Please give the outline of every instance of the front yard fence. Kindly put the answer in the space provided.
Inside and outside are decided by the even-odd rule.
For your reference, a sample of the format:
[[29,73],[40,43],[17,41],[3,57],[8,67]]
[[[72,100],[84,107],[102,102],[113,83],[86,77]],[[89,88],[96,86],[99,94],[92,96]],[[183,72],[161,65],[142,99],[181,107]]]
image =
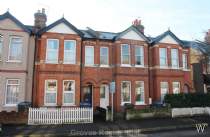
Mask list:
[[37,125],[54,124],[65,124],[84,123],[92,123],[93,121],[93,108],[86,108],[75,107],[71,108],[29,108],[28,123],[30,125]]

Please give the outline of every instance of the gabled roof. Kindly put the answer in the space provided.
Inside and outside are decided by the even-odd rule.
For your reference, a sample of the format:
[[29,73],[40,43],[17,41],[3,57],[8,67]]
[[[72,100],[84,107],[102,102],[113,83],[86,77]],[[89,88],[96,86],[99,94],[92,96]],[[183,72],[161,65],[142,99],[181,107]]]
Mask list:
[[64,18],[64,17],[56,21],[48,26],[45,27],[39,31],[38,30],[38,35],[40,35],[44,33],[45,32],[46,32],[56,26],[62,23],[63,23],[73,30],[77,33],[82,37],[84,34],[69,22]]
[[2,20],[7,19],[7,18],[12,20],[14,22],[26,32],[30,34],[31,32],[31,30],[29,29],[22,23],[7,11],[7,12],[1,15],[0,16],[0,20]]
[[169,30],[160,35],[156,37],[151,39],[152,40],[151,43],[153,45],[158,43],[164,38],[169,35],[170,36],[180,45],[185,48],[185,47],[182,41],[173,33]]
[[182,40],[185,46],[189,48],[194,48],[192,49],[198,50],[204,54],[209,54],[210,52],[210,45],[209,45],[206,43],[201,41],[195,40],[197,41],[192,41]]
[[145,35],[134,26],[133,25],[131,26],[125,30],[119,33],[118,34],[114,39],[115,40],[117,40],[127,33],[132,30],[138,34],[140,36],[146,41],[148,42],[149,40]]

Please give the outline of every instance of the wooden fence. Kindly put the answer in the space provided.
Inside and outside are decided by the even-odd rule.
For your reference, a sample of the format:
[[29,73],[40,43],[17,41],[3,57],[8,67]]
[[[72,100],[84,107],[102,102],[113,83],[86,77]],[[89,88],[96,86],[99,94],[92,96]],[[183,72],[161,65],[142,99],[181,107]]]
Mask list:
[[76,107],[72,108],[29,108],[28,123],[30,125],[37,125],[54,124],[66,124],[85,123],[92,123],[93,121],[93,108],[85,108]]

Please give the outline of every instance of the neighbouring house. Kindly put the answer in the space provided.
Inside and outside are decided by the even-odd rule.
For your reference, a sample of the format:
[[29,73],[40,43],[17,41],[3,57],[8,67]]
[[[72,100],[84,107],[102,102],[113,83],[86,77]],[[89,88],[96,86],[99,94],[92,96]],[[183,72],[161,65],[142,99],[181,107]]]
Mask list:
[[[33,105],[36,107],[62,107],[87,106],[106,108],[111,105],[109,87],[110,82],[114,81],[116,86],[116,91],[114,95],[114,108],[117,112],[124,110],[124,104],[129,103],[134,104],[137,109],[143,108],[154,102],[162,102],[165,94],[169,93],[174,94],[183,92],[187,93],[192,91],[192,81],[190,77],[191,72],[190,59],[190,48],[169,30],[162,34],[154,38],[144,36],[144,28],[140,21],[135,20],[132,26],[121,32],[117,33],[98,31],[88,28],[85,30],[78,29],[64,18],[62,18],[47,26],[45,26],[47,19],[44,11],[35,14],[35,28],[37,28],[35,64],[35,70],[33,98]],[[40,27],[36,27],[37,23]]]
[[32,34],[31,27],[23,24],[21,22],[8,12],[0,15],[0,111],[17,111],[17,105],[21,102],[31,102],[32,94],[33,69],[35,42],[34,36]]

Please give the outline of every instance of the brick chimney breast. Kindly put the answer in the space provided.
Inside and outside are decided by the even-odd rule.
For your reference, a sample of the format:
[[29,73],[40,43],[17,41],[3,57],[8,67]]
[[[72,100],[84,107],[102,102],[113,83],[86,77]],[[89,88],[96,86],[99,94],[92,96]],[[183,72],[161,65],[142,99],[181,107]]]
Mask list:
[[34,26],[37,31],[40,29],[44,28],[46,26],[47,18],[46,13],[45,15],[45,10],[43,7],[41,11],[39,10],[34,14],[34,18],[35,18],[34,22]]

